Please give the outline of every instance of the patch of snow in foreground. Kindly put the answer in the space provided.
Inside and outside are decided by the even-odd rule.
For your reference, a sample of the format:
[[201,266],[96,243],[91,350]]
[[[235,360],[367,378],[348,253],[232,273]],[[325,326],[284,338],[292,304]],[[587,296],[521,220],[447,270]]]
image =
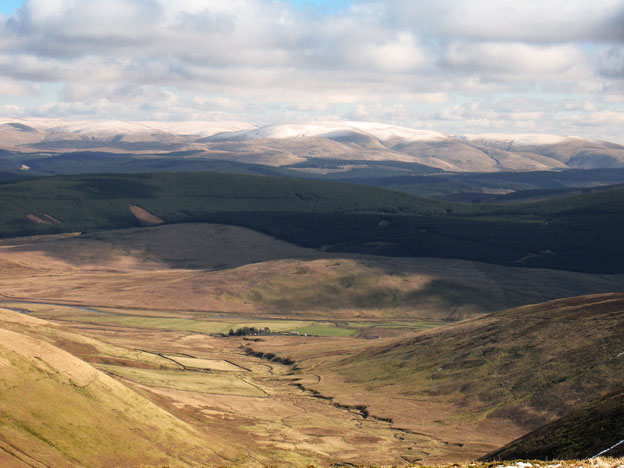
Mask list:
[[494,468],[532,468],[534,465],[528,462],[517,462],[517,463],[510,465],[499,465]]

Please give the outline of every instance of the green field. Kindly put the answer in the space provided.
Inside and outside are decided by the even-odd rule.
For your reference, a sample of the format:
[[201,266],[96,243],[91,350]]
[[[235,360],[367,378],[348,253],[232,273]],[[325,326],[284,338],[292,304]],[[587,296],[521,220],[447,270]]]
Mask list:
[[290,332],[313,323],[308,321],[270,320],[245,319],[224,321],[189,318],[165,318],[131,315],[84,315],[78,314],[72,316],[71,320],[89,323],[101,324],[150,329],[184,331],[207,334],[227,334],[230,329],[234,330],[245,327],[253,327],[260,329],[267,327],[274,332]]
[[187,356],[173,355],[167,354],[169,355],[163,355],[167,358],[180,364],[186,368],[197,369],[222,371],[237,372],[245,371],[240,367],[223,360],[198,358]]
[[354,336],[358,333],[357,330],[346,328],[339,328],[334,325],[330,324],[314,324],[303,327],[296,329],[300,334],[304,334],[314,336],[326,336],[345,337]]
[[248,383],[236,375],[226,372],[198,372],[179,370],[160,370],[144,369],[110,365],[97,365],[98,368],[110,374],[125,378],[133,382],[153,387],[169,388],[170,389],[203,393],[261,397],[267,396],[262,390]]
[[[269,328],[272,333],[292,333],[296,332],[302,335],[336,337],[350,337],[357,336],[361,330],[372,327],[382,329],[405,329],[411,332],[438,327],[446,322],[352,322],[345,324],[295,320],[260,320],[253,318],[244,318],[223,321],[215,319],[199,318],[183,318],[153,317],[137,315],[107,314],[100,314],[86,315],[80,310],[71,309],[65,310],[61,316],[63,320],[95,324],[144,329],[167,330],[190,332],[212,335],[227,335],[229,331],[245,327],[260,329]],[[37,312],[33,315],[48,318],[59,318],[56,312],[46,311],[42,313]]]

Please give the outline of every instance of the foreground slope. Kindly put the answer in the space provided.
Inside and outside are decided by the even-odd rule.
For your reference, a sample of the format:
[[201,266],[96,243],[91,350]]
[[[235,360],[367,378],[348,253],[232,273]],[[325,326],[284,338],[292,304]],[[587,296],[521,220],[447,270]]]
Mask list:
[[224,460],[210,449],[206,440],[193,429],[130,389],[69,353],[44,341],[6,328],[21,329],[35,335],[38,329],[49,327],[45,322],[0,308],[3,326],[0,330],[0,368],[2,376],[0,383],[0,465],[19,468],[52,466],[59,467],[126,467],[146,463],[155,465],[168,464],[172,466],[195,466],[202,463],[218,463]]
[[484,460],[543,459],[575,459],[591,457],[599,454],[610,457],[624,457],[624,388],[620,388],[601,397],[553,422],[538,429],[483,457]]

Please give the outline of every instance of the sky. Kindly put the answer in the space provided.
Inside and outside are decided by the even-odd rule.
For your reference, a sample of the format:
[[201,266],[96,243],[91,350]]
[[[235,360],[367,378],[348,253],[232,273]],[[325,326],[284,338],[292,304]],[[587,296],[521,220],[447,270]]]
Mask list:
[[624,0],[202,0],[0,0],[0,115],[8,117],[57,117],[72,119],[248,121],[259,124],[330,120],[376,121],[455,134],[484,133],[550,133],[624,141]]

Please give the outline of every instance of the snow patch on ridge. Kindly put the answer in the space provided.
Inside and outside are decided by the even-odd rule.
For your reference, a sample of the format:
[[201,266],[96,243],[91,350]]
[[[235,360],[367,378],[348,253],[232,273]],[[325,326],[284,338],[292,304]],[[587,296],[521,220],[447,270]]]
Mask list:
[[394,138],[398,138],[408,142],[415,141],[427,141],[449,139],[448,135],[436,131],[415,129],[379,123],[342,121],[321,121],[297,124],[273,124],[250,130],[245,130],[215,135],[214,140],[236,140],[241,141],[270,138],[275,139],[314,137],[334,138],[356,133],[367,135],[383,141]]
[[255,129],[257,126],[248,122],[230,121],[213,122],[209,121],[192,121],[170,122],[146,121],[140,123],[152,128],[166,132],[179,135],[190,135],[204,137],[208,137],[218,133],[239,131]]
[[507,142],[513,146],[542,145],[559,144],[573,139],[577,139],[577,137],[564,136],[549,134],[516,134],[493,133],[489,134],[469,134],[462,136],[470,141],[482,141],[503,142]]
[[219,122],[203,121],[193,121],[171,122],[150,121],[138,122],[110,120],[106,121],[80,120],[68,120],[49,118],[31,118],[25,119],[0,117],[0,125],[5,124],[17,123],[50,133],[56,134],[67,133],[101,136],[119,135],[165,133],[176,135],[191,135],[201,137],[207,137],[218,133],[254,129],[258,126],[246,122],[224,121]]

